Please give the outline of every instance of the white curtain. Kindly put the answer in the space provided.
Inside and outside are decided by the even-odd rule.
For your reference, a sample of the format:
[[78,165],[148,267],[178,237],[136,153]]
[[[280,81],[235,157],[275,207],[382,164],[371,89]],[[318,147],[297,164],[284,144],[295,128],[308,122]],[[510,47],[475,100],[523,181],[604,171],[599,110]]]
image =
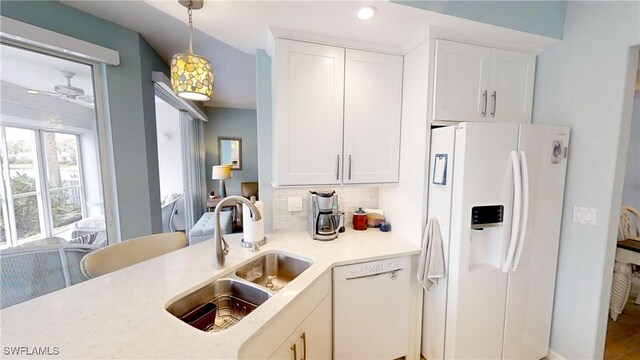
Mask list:
[[187,233],[202,215],[205,207],[205,199],[206,191],[204,150],[203,131],[203,122],[195,119],[186,111],[180,110],[180,121],[182,141],[183,167],[183,174],[185,193],[185,226]]

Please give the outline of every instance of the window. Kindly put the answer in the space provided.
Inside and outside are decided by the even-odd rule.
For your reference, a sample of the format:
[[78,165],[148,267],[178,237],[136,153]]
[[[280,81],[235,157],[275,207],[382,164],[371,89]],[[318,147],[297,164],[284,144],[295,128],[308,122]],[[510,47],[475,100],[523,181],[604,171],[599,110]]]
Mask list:
[[3,185],[8,195],[8,207],[15,220],[10,222],[9,231],[11,240],[9,245],[18,245],[19,241],[35,240],[43,237],[44,223],[42,201],[42,194],[38,181],[40,177],[36,153],[36,133],[32,130],[13,128],[3,128],[3,144],[6,144],[6,159],[3,159],[3,164],[8,164],[7,169],[3,169]]
[[[119,65],[119,54],[112,50],[11,20],[12,25],[0,40],[0,197],[0,309],[88,280],[81,272],[80,261],[84,255],[108,243],[104,199],[109,209],[109,233],[117,240],[118,223],[113,208],[113,193],[108,183],[113,176],[108,138],[109,120],[103,87],[106,70],[103,64]],[[40,47],[44,38],[52,41],[39,51],[26,49]],[[48,55],[43,52],[55,53],[60,55]],[[99,145],[105,146],[102,153]],[[103,188],[102,179],[107,182]]]
[[[97,129],[93,91],[92,66],[2,44],[0,78],[2,85],[0,116],[0,163],[1,167],[0,214],[0,248],[20,246],[29,243],[41,245],[88,241],[96,245],[106,245],[106,236],[99,159]],[[90,239],[77,240],[84,235],[90,235]]]
[[[81,179],[78,135],[13,127],[4,127],[0,134],[6,158],[1,162],[8,165],[3,171],[2,187],[11,195],[6,207],[13,215],[14,220],[2,227],[2,245],[18,245],[25,242],[55,236],[71,239],[73,226],[87,214],[83,209],[84,189]],[[13,236],[7,236],[5,226]],[[46,169],[41,174],[40,169]],[[5,216],[3,210],[3,225]]]

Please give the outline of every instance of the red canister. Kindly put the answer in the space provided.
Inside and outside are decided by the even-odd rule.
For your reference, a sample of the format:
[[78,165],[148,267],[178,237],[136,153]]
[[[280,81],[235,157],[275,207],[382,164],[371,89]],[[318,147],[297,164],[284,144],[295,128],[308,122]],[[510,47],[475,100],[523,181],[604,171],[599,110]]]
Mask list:
[[362,231],[367,229],[367,214],[361,207],[353,213],[353,229],[356,230]]

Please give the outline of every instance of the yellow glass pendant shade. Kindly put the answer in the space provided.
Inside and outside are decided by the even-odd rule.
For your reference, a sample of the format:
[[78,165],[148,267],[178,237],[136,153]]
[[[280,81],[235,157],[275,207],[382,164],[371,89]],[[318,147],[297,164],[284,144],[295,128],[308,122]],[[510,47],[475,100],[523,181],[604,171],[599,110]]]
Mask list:
[[206,101],[211,99],[214,81],[212,68],[210,64],[205,58],[195,54],[189,53],[179,53],[172,56],[171,67],[171,80],[173,91],[179,96],[186,99],[198,101]]

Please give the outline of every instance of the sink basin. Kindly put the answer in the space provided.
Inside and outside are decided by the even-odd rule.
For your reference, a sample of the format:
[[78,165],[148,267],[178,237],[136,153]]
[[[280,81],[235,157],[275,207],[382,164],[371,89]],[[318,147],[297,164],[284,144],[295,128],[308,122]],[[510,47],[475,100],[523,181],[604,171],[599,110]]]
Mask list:
[[267,288],[272,291],[277,292],[311,266],[311,262],[280,253],[271,253],[262,256],[243,266],[236,271],[236,276]]
[[166,310],[170,313],[184,322],[203,331],[218,332],[234,325],[271,297],[269,292],[252,285],[234,279],[225,278],[216,280],[197,290],[177,300],[168,306]]

